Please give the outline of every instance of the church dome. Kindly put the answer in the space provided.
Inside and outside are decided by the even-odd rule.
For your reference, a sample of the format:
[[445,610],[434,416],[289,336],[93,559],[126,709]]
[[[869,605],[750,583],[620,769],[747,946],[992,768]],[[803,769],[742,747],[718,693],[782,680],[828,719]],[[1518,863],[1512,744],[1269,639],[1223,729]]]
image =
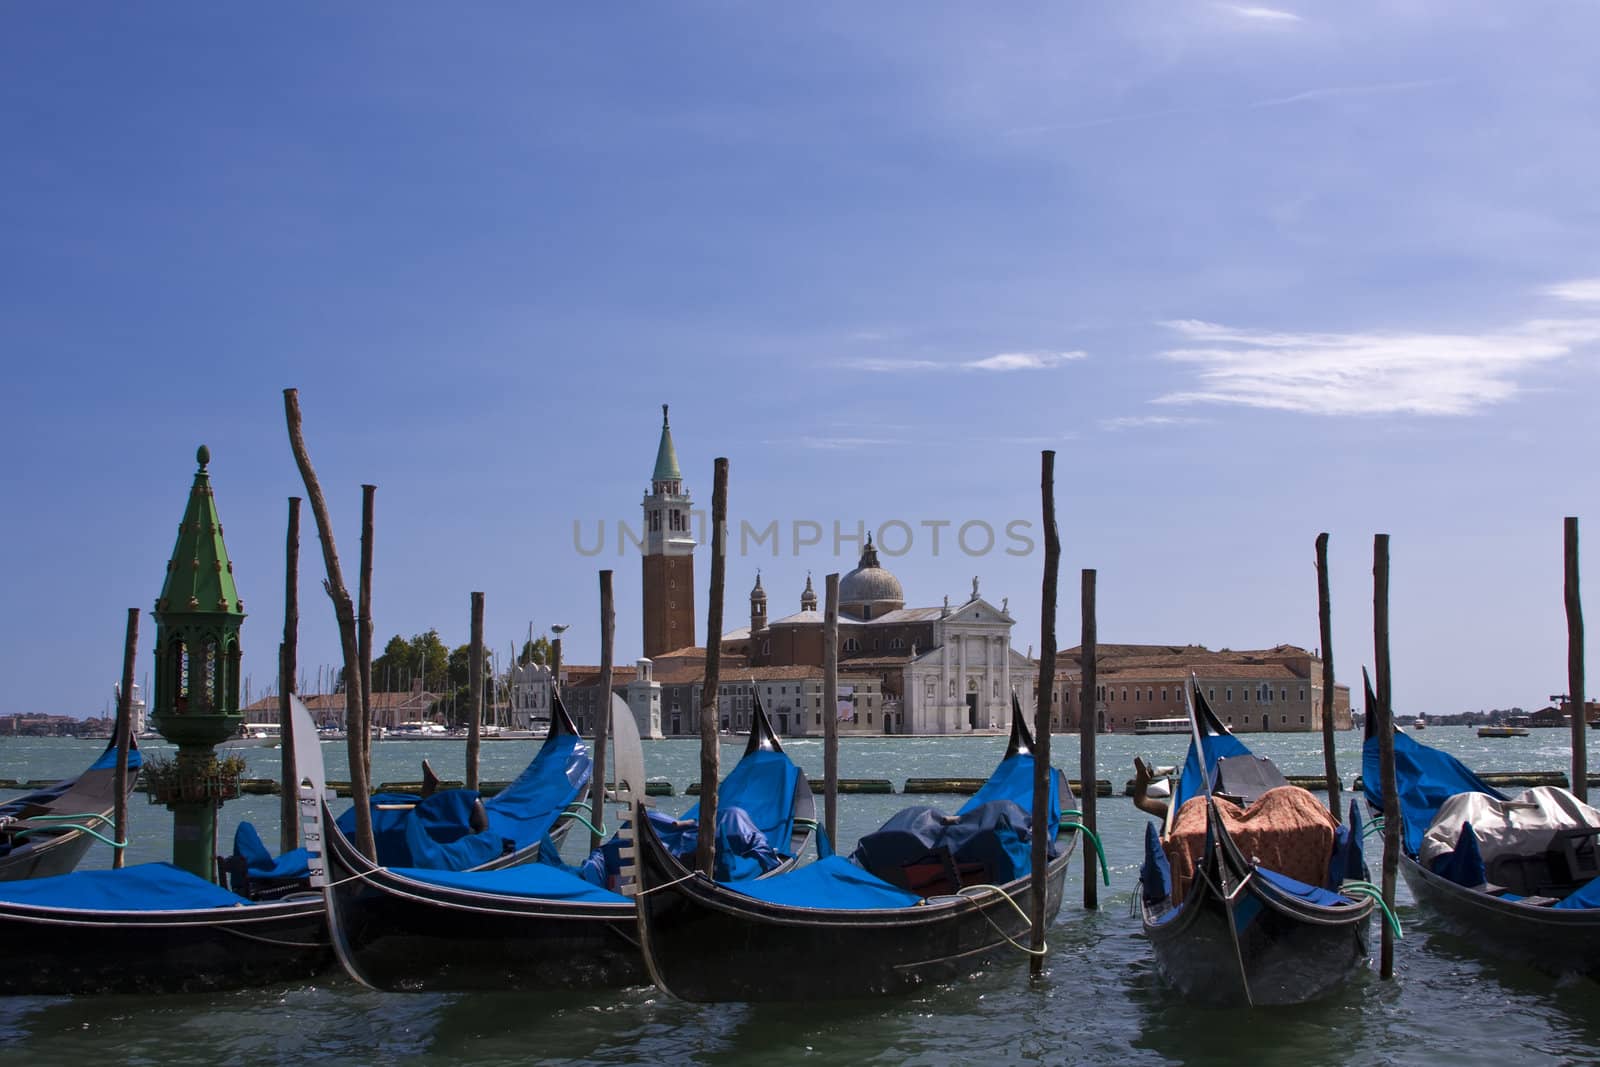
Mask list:
[[902,584],[891,572],[880,566],[870,533],[857,568],[844,575],[840,582],[840,609],[859,618],[870,618],[905,607]]

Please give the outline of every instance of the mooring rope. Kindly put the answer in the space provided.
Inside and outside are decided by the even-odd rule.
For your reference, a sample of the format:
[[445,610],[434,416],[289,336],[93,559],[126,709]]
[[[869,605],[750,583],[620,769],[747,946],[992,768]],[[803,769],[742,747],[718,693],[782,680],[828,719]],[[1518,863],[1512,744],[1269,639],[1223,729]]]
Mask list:
[[1376,901],[1397,939],[1404,939],[1400,922],[1385,900],[1381,889],[1369,881],[1357,880],[1348,880],[1341,884],[1341,891],[1347,895],[1361,895],[1370,897]]
[[15,841],[37,832],[54,832],[62,830],[75,830],[80,831],[116,849],[127,848],[128,841],[124,841],[120,843],[88,826],[76,823],[63,823],[57,826],[41,827],[28,827],[16,832],[12,836]]
[[[998,885],[988,884],[979,884],[960,888],[955,895],[970,900],[969,891],[977,892],[988,891],[997,894],[1006,901],[1022,920],[1031,924],[1030,918],[1013,897]],[[1015,948],[1029,956],[1042,957],[1048,953],[1048,943],[1044,944],[1037,950],[1018,942],[1005,931],[988,913],[987,909],[980,907],[978,912],[1003,938]]]
[[1108,888],[1111,884],[1108,867],[1102,843],[1097,833],[1079,822],[1063,822],[1060,826],[1064,829],[1074,829],[1087,836],[1095,848],[1104,883]]

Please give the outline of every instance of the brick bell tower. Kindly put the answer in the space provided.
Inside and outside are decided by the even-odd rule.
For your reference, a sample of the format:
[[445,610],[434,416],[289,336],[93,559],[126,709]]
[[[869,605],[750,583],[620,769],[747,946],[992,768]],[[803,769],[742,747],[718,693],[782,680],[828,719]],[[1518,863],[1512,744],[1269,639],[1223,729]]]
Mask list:
[[644,519],[643,584],[643,654],[647,659],[695,643],[694,581],[693,552],[696,546],[691,527],[691,499],[682,484],[682,476],[670,430],[667,405],[662,405],[663,421],[650,492],[643,500]]

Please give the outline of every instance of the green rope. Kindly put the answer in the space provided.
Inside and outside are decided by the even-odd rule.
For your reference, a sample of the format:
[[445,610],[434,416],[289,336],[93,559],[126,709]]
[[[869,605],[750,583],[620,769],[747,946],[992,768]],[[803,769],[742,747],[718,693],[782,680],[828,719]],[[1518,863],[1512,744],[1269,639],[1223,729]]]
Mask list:
[[1369,896],[1376,901],[1397,939],[1403,939],[1403,933],[1399,921],[1383,897],[1382,889],[1368,881],[1350,880],[1341,884],[1341,893]]
[[1108,868],[1103,847],[1099,836],[1081,823],[1075,822],[1063,822],[1060,826],[1064,829],[1075,829],[1086,835],[1094,846],[1097,854],[1105,885],[1109,887],[1111,885]]
[[27,817],[26,821],[33,822],[58,821],[67,821],[83,819],[92,819],[110,821],[104,814],[97,812],[87,812],[75,814],[45,814]]
[[120,843],[88,826],[81,824],[65,823],[60,826],[54,827],[34,827],[26,828],[14,834],[12,839],[17,840],[36,832],[51,831],[63,829],[80,831],[118,850],[127,847],[128,842],[124,841]]
[[568,818],[579,823],[590,830],[592,834],[602,838],[606,836],[607,832],[603,825],[597,827],[586,817],[574,811],[568,810],[563,817]]
[[586,801],[575,801],[567,806],[567,810],[578,809],[582,809],[586,811],[592,812],[592,805]]
[[1384,828],[1384,819],[1382,815],[1374,817],[1364,828],[1362,836],[1364,840],[1368,837],[1376,833],[1382,832]]
[[1063,809],[1060,814],[1061,819],[1065,820],[1072,817],[1082,818],[1083,812],[1077,809]]

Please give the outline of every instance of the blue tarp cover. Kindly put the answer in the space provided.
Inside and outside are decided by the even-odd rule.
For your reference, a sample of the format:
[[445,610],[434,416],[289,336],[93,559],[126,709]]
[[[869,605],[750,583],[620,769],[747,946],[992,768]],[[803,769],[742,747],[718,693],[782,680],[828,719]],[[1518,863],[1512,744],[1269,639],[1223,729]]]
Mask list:
[[248,905],[252,902],[167,863],[148,863],[117,870],[86,870],[55,876],[0,883],[0,901],[43,907],[93,911],[155,911],[204,909]]
[[1171,896],[1172,884],[1170,864],[1160,840],[1160,831],[1154,821],[1146,823],[1145,840],[1145,859],[1141,868],[1140,877],[1144,902],[1154,905],[1165,901]]
[[[115,770],[117,754],[115,741],[113,741],[106,750],[88,769],[93,770]],[[142,753],[136,748],[130,747],[127,765],[131,772],[142,767]]]
[[1202,731],[1200,740],[1204,751],[1197,753],[1195,742],[1191,739],[1182,771],[1170,802],[1174,811],[1180,810],[1185,802],[1195,796],[1204,795],[1206,791],[1205,778],[1202,774],[1202,766],[1214,776],[1218,760],[1229,757],[1253,755],[1249,749],[1232,734],[1209,734]]
[[1486,869],[1476,835],[1470,823],[1464,820],[1454,850],[1435,857],[1431,868],[1434,873],[1464,887],[1474,888],[1484,885],[1487,879]]
[[573,873],[542,863],[532,863],[491,871],[449,871],[412,868],[397,868],[394,873],[426,883],[501,895],[553,900],[604,903],[628,903],[630,899],[594,885]]
[[1000,798],[963,811],[953,819],[935,808],[922,806],[905,809],[895,814],[877,831],[862,837],[850,859],[862,868],[893,879],[893,872],[947,848],[957,863],[984,863],[987,880],[1000,885],[1026,875],[1031,868],[1029,813],[1015,803]]
[[1556,909],[1575,910],[1600,909],[1600,876],[1590,880],[1577,890],[1556,904],[1551,906]]
[[856,910],[904,908],[920,905],[922,898],[875,877],[845,858],[833,856],[766,879],[733,883],[725,883],[725,887],[750,897],[778,905],[833,910]]
[[265,845],[253,824],[247,820],[241,822],[236,830],[233,847],[234,854],[245,859],[249,876],[254,879],[284,880],[309,878],[309,854],[305,848],[296,848],[275,859]]
[[[1444,801],[1457,794],[1476,791],[1504,800],[1504,795],[1485,783],[1455,757],[1419,742],[1405,733],[1395,733],[1394,752],[1396,788],[1403,818],[1402,841],[1406,854],[1417,856],[1424,835]],[[1362,766],[1363,790],[1373,810],[1383,811],[1378,739],[1374,737],[1364,741]]]
[[[715,876],[718,881],[735,881],[759,876],[779,866],[783,859],[741,808],[719,805]],[[648,810],[647,815],[653,828],[671,854],[692,866],[698,842],[698,824],[684,820],[676,820],[655,810]],[[592,853],[576,870],[580,876],[594,885],[605,886],[621,872],[620,839],[615,835]]]
[[1327,906],[1349,905],[1355,903],[1351,899],[1328,889],[1307,884],[1275,871],[1259,866],[1254,869],[1258,876],[1279,891],[1316,905]]
[[[469,831],[469,818],[479,793],[463,789],[444,790],[422,800],[411,794],[379,793],[372,798],[372,819],[379,866],[418,867],[442,870],[465,870],[493,861],[509,851],[519,851],[543,839],[559,815],[575,800],[593,771],[587,744],[576,735],[562,734],[546,740],[529,766],[502,792],[483,801],[489,828],[476,834]],[[348,838],[355,835],[354,807],[338,817],[337,825]],[[381,805],[414,805],[400,810],[379,810]]]
[[[958,809],[958,815],[963,815],[993,801],[1003,800],[1011,802],[1029,814],[1032,810],[1034,759],[1031,753],[1019,753],[1005,758],[975,795]],[[1053,817],[1050,833],[1054,838],[1055,826],[1060,822],[1060,773],[1052,769],[1049,779],[1049,804]]]
[[[774,847],[784,851],[789,847],[793,830],[795,791],[800,771],[785,753],[759,749],[744,756],[722,782],[718,790],[718,807],[740,807]],[[686,821],[699,819],[698,802],[681,817]]]

